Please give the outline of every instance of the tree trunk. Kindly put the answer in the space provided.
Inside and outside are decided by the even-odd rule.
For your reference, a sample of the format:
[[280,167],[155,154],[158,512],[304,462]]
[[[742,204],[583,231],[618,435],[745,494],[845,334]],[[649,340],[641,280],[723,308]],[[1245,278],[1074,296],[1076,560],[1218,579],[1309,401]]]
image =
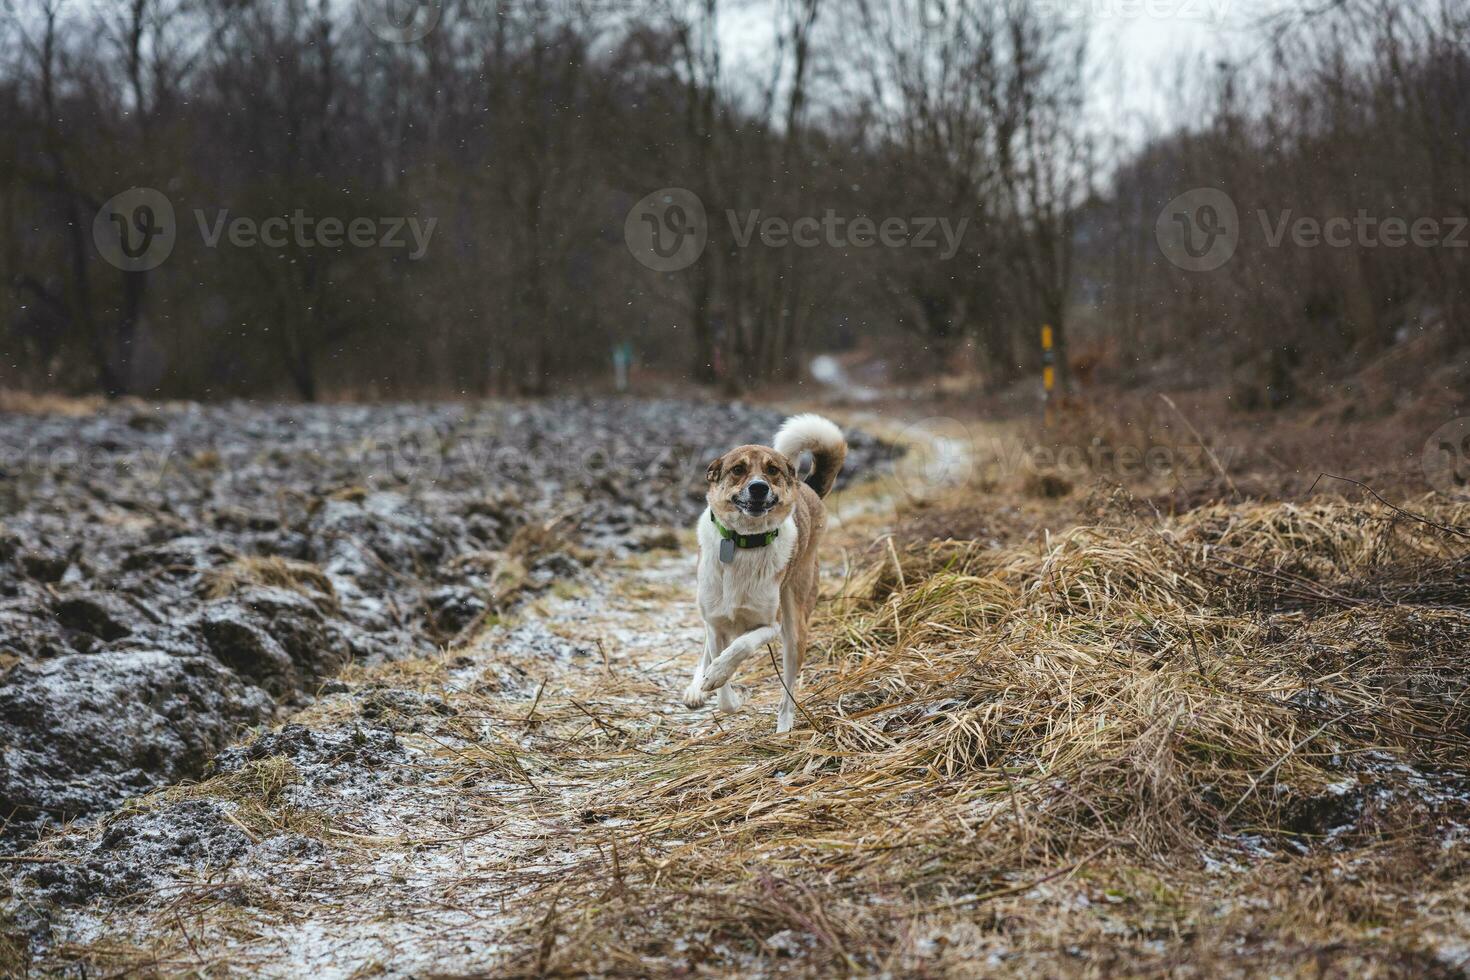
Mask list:
[[711,297],[712,291],[710,273],[702,259],[689,269],[691,276],[691,326],[693,346],[693,359],[691,367],[691,379],[700,384],[712,384],[717,380],[714,365],[715,340],[711,312]]

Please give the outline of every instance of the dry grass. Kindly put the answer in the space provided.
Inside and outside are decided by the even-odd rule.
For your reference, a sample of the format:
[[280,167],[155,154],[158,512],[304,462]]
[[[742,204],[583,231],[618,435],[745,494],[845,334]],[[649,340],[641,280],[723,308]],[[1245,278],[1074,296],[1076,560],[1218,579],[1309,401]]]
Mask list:
[[303,595],[330,610],[335,608],[337,600],[330,578],[316,565],[304,561],[276,556],[240,556],[221,568],[208,571],[203,582],[207,596],[212,599],[226,598],[249,586],[267,586],[283,588]]
[[[448,656],[347,671],[345,679],[441,694],[455,713],[429,727],[436,785],[482,803],[489,830],[438,832],[397,848],[525,841],[453,882],[452,893],[473,889],[479,908],[513,909],[509,934],[495,934],[497,975],[763,974],[1461,976],[1470,953],[1470,668],[1469,507],[1416,502],[1435,527],[1384,507],[1335,499],[1305,504],[1215,504],[1176,518],[1144,517],[1121,501],[1062,533],[944,538],[925,520],[869,549],[867,561],[820,610],[797,731],[774,736],[769,666],[749,670],[755,710],[724,718],[684,712],[675,699],[681,666],[601,657],[557,666],[512,651],[497,653],[477,686],[451,684]],[[290,765],[268,758],[233,775],[172,791],[234,800],[242,823],[260,836],[288,827],[336,846],[375,847],[296,820],[278,802]],[[60,959],[112,965],[225,963],[218,940],[240,927],[200,915],[186,932],[158,919],[147,950],[60,950]],[[611,589],[619,603],[666,619],[687,581],[656,578]],[[263,900],[247,908],[258,931],[276,912]],[[489,683],[491,670],[514,671],[532,687]],[[317,908],[299,899],[289,915],[298,921],[343,903]]]
[[500,610],[508,609],[518,601],[537,591],[532,579],[531,571],[538,561],[558,552],[583,565],[591,564],[597,559],[593,553],[576,545],[569,535],[573,523],[567,515],[549,520],[525,523],[516,528],[498,561],[495,571],[492,604]]
[[19,390],[0,388],[0,413],[9,413],[29,415],[61,415],[71,417],[80,417],[93,414],[107,402],[99,396],[71,397],[54,394],[28,392]]
[[30,957],[26,938],[14,924],[8,912],[0,911],[0,976],[24,976],[30,965]]
[[[536,882],[516,972],[637,972],[691,966],[806,973],[893,971],[1065,973],[1271,971],[1285,974],[1456,972],[1434,953],[1465,933],[1467,849],[1449,829],[1470,816],[1465,797],[1470,724],[1464,649],[1470,633],[1466,602],[1406,602],[1404,595],[1465,558],[1464,539],[1378,509],[1342,504],[1212,507],[1164,524],[1080,527],[1033,548],[985,549],[966,542],[920,542],[875,563],[821,619],[824,646],[802,701],[816,730],[773,737],[765,712],[673,747],[645,750],[629,725],[603,749],[609,783],[591,825],[581,862]],[[1434,519],[1463,527],[1470,509],[1440,507]]]
[[[319,836],[328,831],[327,824],[319,814],[292,807],[283,800],[283,790],[304,781],[292,760],[283,756],[270,756],[244,762],[238,769],[194,782],[183,782],[129,801],[89,830],[94,834],[121,820],[185,801],[212,801],[232,805],[226,818],[256,843],[277,834],[290,833]],[[44,842],[36,853],[49,853]]]

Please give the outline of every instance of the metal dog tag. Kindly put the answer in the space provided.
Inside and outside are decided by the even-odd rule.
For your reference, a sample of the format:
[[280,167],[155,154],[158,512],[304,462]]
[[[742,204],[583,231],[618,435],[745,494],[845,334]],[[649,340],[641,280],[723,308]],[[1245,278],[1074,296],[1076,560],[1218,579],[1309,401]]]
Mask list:
[[733,563],[735,552],[735,542],[731,539],[725,538],[720,541],[719,550],[719,559],[721,563],[728,564]]

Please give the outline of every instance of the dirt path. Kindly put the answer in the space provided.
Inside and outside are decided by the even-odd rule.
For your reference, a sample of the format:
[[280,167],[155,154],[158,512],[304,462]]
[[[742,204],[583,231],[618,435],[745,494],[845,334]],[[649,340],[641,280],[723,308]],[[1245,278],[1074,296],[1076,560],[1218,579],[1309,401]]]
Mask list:
[[[131,803],[101,824],[52,839],[23,868],[21,925],[48,966],[82,962],[98,968],[320,977],[538,970],[545,964],[524,962],[544,924],[528,917],[565,874],[605,861],[616,875],[620,819],[602,812],[606,800],[659,770],[649,763],[724,736],[733,724],[771,732],[780,691],[772,665],[757,659],[739,677],[747,702],[735,716],[684,708],[680,696],[703,639],[693,599],[694,533],[682,528],[676,548],[599,561],[483,631],[473,641],[433,657],[349,669],[284,726],[220,757],[212,776]],[[967,478],[969,443],[941,425],[896,430],[869,416],[850,420],[911,445],[899,469],[833,495],[823,552],[824,594],[834,597],[894,516],[896,503]],[[803,722],[786,739],[810,738]]]
[[[592,823],[612,765],[603,753],[637,727],[640,752],[671,751],[719,722],[710,709],[690,713],[677,698],[703,634],[687,594],[691,561],[686,554],[660,554],[654,558],[616,563],[575,588],[537,603],[514,627],[494,629],[462,656],[472,662],[452,669],[437,693],[455,713],[454,720],[400,738],[424,755],[425,779],[373,807],[367,833],[387,840],[370,844],[370,869],[324,879],[305,868],[323,902],[313,901],[301,919],[283,924],[275,938],[280,975],[353,976],[374,965],[395,973],[468,972],[490,968],[509,945],[502,941],[518,922],[516,898],[584,855],[583,825]],[[524,769],[523,779],[482,781],[465,773],[485,769],[488,750],[492,768]],[[497,683],[511,698],[487,698],[477,690],[476,677],[503,677]],[[577,746],[591,741],[597,750],[593,761],[579,758]],[[773,697],[758,697],[751,710],[775,711]],[[469,739],[455,736],[464,724],[478,729]],[[358,885],[379,882],[366,897]]]
[[[695,516],[705,463],[718,445],[769,438],[784,416],[769,408],[683,401],[570,399],[527,403],[338,405],[112,405],[79,417],[0,414],[0,854],[15,853],[61,821],[109,814],[130,797],[193,778],[240,732],[302,707],[345,665],[424,657],[473,635],[481,616],[580,572],[582,548],[604,557],[646,548]],[[862,432],[853,431],[849,476],[881,468],[891,453]]]
[[[1164,518],[1131,499],[1040,487],[1004,470],[1002,444],[929,425],[925,447],[894,474],[835,496],[805,715],[790,734],[773,733],[779,688],[768,662],[746,665],[747,705],[733,716],[684,709],[679,696],[698,649],[690,530],[666,550],[602,559],[441,656],[350,669],[289,724],[222,753],[205,780],[153,794],[12,858],[10,921],[0,923],[0,973],[229,976],[632,975],[1464,975],[1469,785],[1459,733],[1465,726],[1463,542],[1443,529],[1470,524],[1465,508],[1426,501],[1429,524],[1342,500],[1219,504]],[[1284,557],[1313,578],[1259,573]]]
[[[701,634],[687,595],[689,555],[666,552],[615,563],[537,603],[511,624],[495,626],[469,647],[438,658],[349,673],[340,690],[304,713],[242,763],[231,786],[209,780],[185,794],[173,791],[122,821],[124,843],[100,841],[94,854],[53,852],[61,868],[103,869],[106,864],[148,868],[150,859],[195,858],[174,866],[152,867],[141,890],[128,881],[105,886],[101,902],[57,917],[50,944],[58,958],[177,970],[231,968],[269,976],[347,977],[383,971],[398,975],[492,969],[517,922],[517,898],[579,856],[608,774],[608,751],[638,727],[640,752],[670,751],[719,723],[710,710],[688,712],[676,696]],[[169,854],[165,843],[180,827],[212,842],[203,853]],[[293,769],[283,787],[266,788],[269,766],[285,758]],[[775,710],[759,691],[750,710]],[[210,857],[227,853],[228,865],[210,869]],[[592,750],[596,762],[579,760],[579,747]],[[353,751],[364,741],[376,752]]]
[[[678,698],[703,638],[692,597],[693,534],[685,530],[679,548],[601,563],[579,580],[561,584],[470,644],[435,658],[350,670],[285,728],[222,760],[216,777],[148,799],[109,821],[107,829],[59,840],[47,850],[56,865],[43,867],[50,899],[93,899],[51,917],[41,946],[58,962],[210,972],[225,968],[269,976],[466,973],[500,969],[538,925],[522,917],[527,896],[557,887],[558,873],[618,847],[617,820],[599,814],[601,801],[624,784],[626,763],[680,750],[719,733],[733,721],[710,706],[690,712]],[[841,591],[851,551],[883,522],[901,482],[889,479],[838,496],[824,556],[827,594]],[[780,689],[764,661],[748,665],[740,680],[748,699],[739,716],[773,727]]]

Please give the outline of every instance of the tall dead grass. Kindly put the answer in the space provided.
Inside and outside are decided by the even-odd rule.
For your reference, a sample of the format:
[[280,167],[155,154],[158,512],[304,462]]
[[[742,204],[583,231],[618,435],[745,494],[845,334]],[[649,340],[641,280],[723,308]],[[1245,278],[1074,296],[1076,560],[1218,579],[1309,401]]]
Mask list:
[[[964,541],[927,541],[889,551],[825,609],[802,703],[812,728],[774,737],[764,712],[664,752],[611,744],[604,759],[611,787],[594,802],[585,832],[598,856],[518,882],[537,897],[516,970],[630,972],[745,963],[745,968],[810,973],[929,969],[962,973],[1005,962],[1024,973],[1132,971],[1188,962],[1203,972],[1267,961],[1287,973],[1324,969],[1392,974],[1433,962],[1433,931],[1466,910],[1463,888],[1447,884],[1467,865],[1465,848],[1444,838],[1451,821],[1467,817],[1469,594],[1418,602],[1416,590],[1466,562],[1464,538],[1384,509],[1332,501],[1308,505],[1239,505],[1200,509],[1178,520],[1078,528],[1033,547],[986,549]],[[1267,890],[1318,881],[1333,865],[1352,868],[1353,878],[1297,907]],[[1438,524],[1464,527],[1470,508],[1424,503]]]
[[[475,897],[511,915],[508,935],[496,921],[497,975],[1090,975],[1457,976],[1470,945],[1470,609],[1465,506],[1419,502],[1426,523],[1386,507],[1334,500],[1307,504],[1228,504],[1147,520],[1120,506],[1093,524],[1003,548],[941,537],[886,541],[819,613],[796,732],[771,733],[776,680],[751,672],[755,709],[692,730],[664,675],[603,659],[576,665],[530,698],[489,684],[451,689],[445,660],[393,664],[376,677],[395,686],[444,692],[458,714],[443,727],[465,743],[439,746],[436,783],[495,786],[493,804],[536,842],[510,862],[475,871]],[[288,806],[295,767],[273,757],[162,797],[223,799],[245,833],[263,839],[282,830],[342,842],[317,816]],[[192,961],[203,926],[150,933],[147,951],[63,950],[60,958],[122,967]],[[506,651],[501,667],[545,671],[544,653]],[[367,854],[379,838],[346,833]],[[315,914],[310,895],[293,914]]]

